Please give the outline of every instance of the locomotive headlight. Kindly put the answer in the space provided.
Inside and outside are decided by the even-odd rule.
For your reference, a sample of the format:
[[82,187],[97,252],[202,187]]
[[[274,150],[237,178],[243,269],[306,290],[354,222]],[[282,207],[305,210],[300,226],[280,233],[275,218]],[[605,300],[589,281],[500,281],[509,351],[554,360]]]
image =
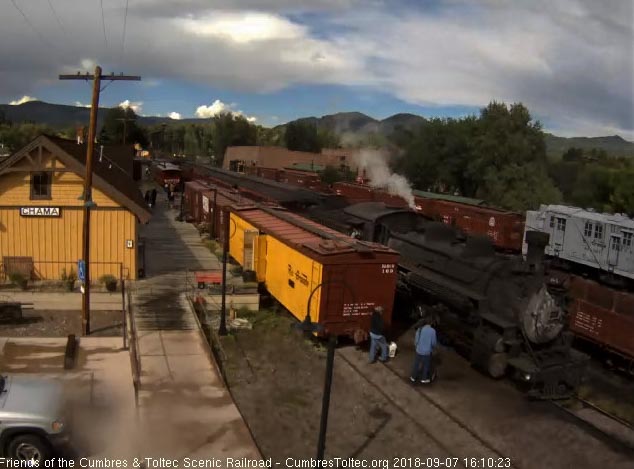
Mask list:
[[522,378],[526,381],[530,381],[532,377],[530,373],[524,373],[522,376]]

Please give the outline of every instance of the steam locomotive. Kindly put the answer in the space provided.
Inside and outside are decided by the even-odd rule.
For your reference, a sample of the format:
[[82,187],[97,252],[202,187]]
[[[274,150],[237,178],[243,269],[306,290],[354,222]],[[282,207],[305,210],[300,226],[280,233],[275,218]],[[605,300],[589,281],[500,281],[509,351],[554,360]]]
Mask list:
[[365,202],[334,210],[316,206],[309,210],[309,215],[321,223],[367,241],[380,242],[398,251],[402,257],[399,266],[399,290],[419,303],[444,304],[440,328],[457,347],[466,352],[472,365],[497,378],[509,374],[523,386],[530,397],[545,399],[565,398],[574,394],[582,378],[587,357],[571,348],[572,336],[565,329],[566,320],[563,308],[546,288],[542,260],[548,238],[547,234],[535,232],[526,238],[529,248],[526,260],[497,253],[487,237],[466,236],[452,226],[430,220],[410,210],[391,207],[379,202]]

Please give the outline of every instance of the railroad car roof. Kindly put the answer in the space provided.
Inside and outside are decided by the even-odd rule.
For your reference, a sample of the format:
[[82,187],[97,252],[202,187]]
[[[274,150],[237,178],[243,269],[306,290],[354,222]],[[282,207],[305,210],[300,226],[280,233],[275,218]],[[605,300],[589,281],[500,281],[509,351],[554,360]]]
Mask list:
[[550,212],[595,221],[617,225],[626,228],[634,230],[634,220],[622,214],[601,213],[587,210],[581,208],[561,205],[541,205],[539,212]]
[[280,202],[318,203],[321,198],[320,194],[294,186],[292,186],[263,178],[237,173],[231,171],[202,165],[201,167],[205,169],[212,176],[262,195],[272,200]]
[[413,194],[420,197],[424,198],[445,200],[464,204],[482,206],[480,205],[485,205],[485,201],[481,199],[471,198],[470,197],[458,196],[450,194],[445,194],[423,191],[417,190],[413,190]]
[[362,242],[300,216],[283,210],[255,207],[253,208],[239,209],[232,211],[238,216],[265,233],[270,235],[291,246],[307,248],[320,255],[326,256],[357,251],[364,252],[379,252],[396,254],[394,250],[378,244]]

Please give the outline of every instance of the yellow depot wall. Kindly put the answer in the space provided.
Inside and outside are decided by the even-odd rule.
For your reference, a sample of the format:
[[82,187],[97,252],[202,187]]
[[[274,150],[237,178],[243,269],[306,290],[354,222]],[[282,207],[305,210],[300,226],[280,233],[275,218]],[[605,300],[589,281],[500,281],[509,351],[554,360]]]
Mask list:
[[[50,200],[30,200],[30,174],[26,172],[8,172],[0,176],[0,257],[11,256],[30,256],[35,264],[35,277],[46,280],[59,279],[63,268],[68,272],[72,268],[77,271],[77,260],[81,258],[82,219],[82,202],[77,198],[83,193],[83,179],[74,173],[54,173]],[[101,191],[93,188],[93,199],[98,206],[91,210],[91,278],[94,283],[104,274],[112,274],[119,278],[120,262],[124,266],[124,277],[132,279],[136,278],[137,219],[130,211],[120,206]],[[60,217],[22,217],[18,209],[25,206],[50,206],[61,207]],[[45,167],[52,167],[53,160],[50,154],[44,154]],[[54,168],[64,168],[63,164],[57,159]],[[134,241],[131,249],[126,247],[126,240]],[[24,166],[28,161],[23,158],[17,165]]]
[[[321,264],[298,252],[271,236],[267,236],[266,289],[297,318],[301,320],[305,318],[308,300],[312,290],[321,283],[323,268]],[[310,314],[312,322],[317,322],[320,302],[321,288],[315,292],[311,300]],[[294,286],[290,285],[289,281],[293,282]]]
[[[78,208],[62,208],[60,218],[21,217],[18,208],[0,208],[0,252],[2,256],[27,256],[33,259],[35,266],[35,278],[43,280],[59,279],[64,268],[69,272],[72,267],[77,274],[77,262],[81,257],[82,222],[83,218],[82,210]],[[126,240],[132,239],[136,248],[136,219],[132,213],[122,209],[101,210],[97,209],[91,212],[91,276],[94,283],[104,274],[111,274],[119,277],[120,263],[123,264],[125,278],[136,278],[136,249],[126,249]]]
[[[72,172],[60,173],[54,173],[51,194],[51,199],[43,200],[30,200],[30,172],[10,172],[0,176],[0,205],[5,206],[42,206],[46,205],[69,206],[77,206],[82,203],[77,198],[83,194],[83,178]],[[119,205],[98,189],[93,188],[93,201],[100,207],[119,207]],[[49,156],[44,167],[52,168],[52,157]],[[57,160],[54,167],[61,169],[65,168],[61,161]]]

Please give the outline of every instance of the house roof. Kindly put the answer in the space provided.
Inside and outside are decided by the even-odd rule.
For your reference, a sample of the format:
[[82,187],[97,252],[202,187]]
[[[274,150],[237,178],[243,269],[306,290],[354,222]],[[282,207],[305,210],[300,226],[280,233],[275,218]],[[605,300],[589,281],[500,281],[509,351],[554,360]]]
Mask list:
[[[132,167],[133,153],[127,153],[128,147],[120,146],[104,146],[102,155],[100,159],[100,148],[96,146],[93,158],[93,186],[102,191],[116,202],[133,212],[142,223],[146,223],[150,220],[151,214],[139,189],[132,178]],[[41,135],[0,163],[0,173],[5,169],[12,166],[33,150],[41,145],[46,148],[57,157],[71,170],[83,179],[85,175],[85,165],[87,149],[85,144],[78,145],[75,141],[47,135]]]

